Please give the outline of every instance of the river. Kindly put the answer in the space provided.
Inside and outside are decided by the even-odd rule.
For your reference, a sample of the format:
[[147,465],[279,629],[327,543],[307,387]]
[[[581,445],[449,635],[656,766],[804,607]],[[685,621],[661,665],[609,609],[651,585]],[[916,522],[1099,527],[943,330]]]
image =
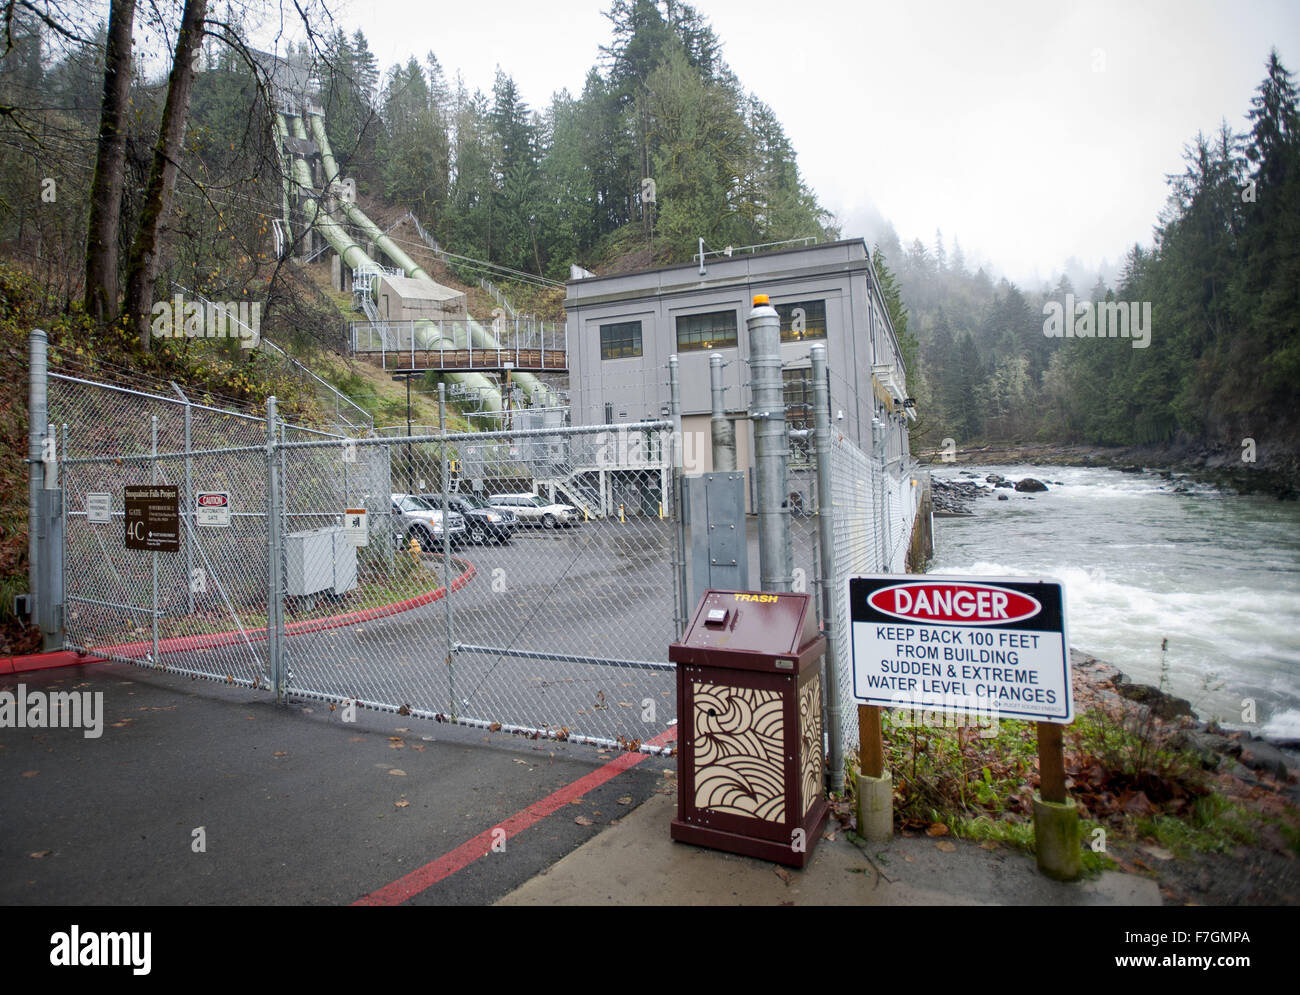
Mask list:
[[997,473],[1014,480],[1030,475],[1048,484],[1049,492],[1030,495],[1000,489],[1010,500],[982,497],[973,503],[973,517],[935,518],[935,555],[929,573],[1060,579],[1065,585],[1069,644],[1117,666],[1132,680],[1155,685],[1161,681],[1161,640],[1168,638],[1166,690],[1189,700],[1199,715],[1273,739],[1300,739],[1300,504],[1258,496],[1231,496],[1197,485],[1190,494],[1172,494],[1169,482],[1155,474],[1125,474],[1101,468],[960,465],[932,467],[935,478],[957,480]]

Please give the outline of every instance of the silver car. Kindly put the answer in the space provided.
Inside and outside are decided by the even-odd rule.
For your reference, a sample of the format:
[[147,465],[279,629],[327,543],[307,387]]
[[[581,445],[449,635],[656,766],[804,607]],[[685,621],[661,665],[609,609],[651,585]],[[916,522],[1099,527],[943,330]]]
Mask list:
[[562,525],[577,525],[581,519],[581,511],[570,505],[550,502],[535,494],[527,493],[492,494],[488,499],[489,505],[500,510],[513,512],[523,523],[550,529]]
[[466,539],[467,532],[463,516],[452,511],[446,515],[415,495],[394,493],[391,497],[394,520],[394,534],[402,546],[407,546],[413,538],[418,541],[421,549],[435,551],[441,547],[443,540],[445,518],[447,538],[454,547]]

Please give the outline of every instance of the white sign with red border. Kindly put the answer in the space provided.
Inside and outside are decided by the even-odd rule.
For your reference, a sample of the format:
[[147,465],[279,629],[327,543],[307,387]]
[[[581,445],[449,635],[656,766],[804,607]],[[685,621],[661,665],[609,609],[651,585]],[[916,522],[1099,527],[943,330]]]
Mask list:
[[860,704],[970,714],[996,714],[1002,717],[1066,724],[1074,720],[1063,585],[1055,581],[1014,578],[958,577],[927,575],[883,575],[849,578],[847,592],[851,630],[854,695]]
[[200,491],[195,494],[195,525],[205,527],[229,527],[231,523],[231,508],[229,492],[206,492]]

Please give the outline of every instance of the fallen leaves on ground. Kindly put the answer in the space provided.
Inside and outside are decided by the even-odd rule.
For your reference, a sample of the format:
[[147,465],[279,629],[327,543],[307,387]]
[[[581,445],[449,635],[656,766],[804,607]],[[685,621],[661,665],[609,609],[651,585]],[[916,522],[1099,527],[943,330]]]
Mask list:
[[935,843],[936,848],[945,853],[951,853],[956,851],[957,847],[953,842],[946,840],[941,840]]
[[584,815],[575,816],[574,822],[579,825],[586,827],[591,826],[594,824],[592,819]]

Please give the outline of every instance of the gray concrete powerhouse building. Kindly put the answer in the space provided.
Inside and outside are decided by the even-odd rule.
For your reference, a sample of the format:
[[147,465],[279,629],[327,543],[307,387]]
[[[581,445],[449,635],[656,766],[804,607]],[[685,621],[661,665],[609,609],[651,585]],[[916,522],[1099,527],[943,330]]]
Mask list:
[[754,294],[767,294],[781,316],[782,352],[788,420],[792,428],[812,427],[809,343],[825,341],[831,377],[831,416],[835,427],[863,451],[872,452],[872,418],[882,424],[887,459],[906,453],[908,419],[915,417],[906,401],[906,371],[865,241],[854,239],[796,248],[707,259],[702,268],[698,262],[616,275],[570,280],[565,304],[573,424],[632,423],[664,417],[669,411],[668,357],[679,355],[686,473],[711,471],[709,356],[718,352],[725,358],[726,410],[735,418],[738,470],[751,468],[752,433],[745,415],[749,405],[746,320]]

